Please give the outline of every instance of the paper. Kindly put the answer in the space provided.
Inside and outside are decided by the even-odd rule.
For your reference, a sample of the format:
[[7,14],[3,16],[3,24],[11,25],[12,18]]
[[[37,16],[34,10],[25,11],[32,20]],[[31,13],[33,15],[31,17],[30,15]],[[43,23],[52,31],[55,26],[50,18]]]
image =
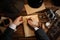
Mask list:
[[24,23],[23,23],[25,36],[26,37],[34,36],[35,35],[33,30],[30,29],[27,24],[27,19],[30,18],[34,21],[35,21],[39,22],[38,15],[32,15],[28,16],[24,16],[23,19]]

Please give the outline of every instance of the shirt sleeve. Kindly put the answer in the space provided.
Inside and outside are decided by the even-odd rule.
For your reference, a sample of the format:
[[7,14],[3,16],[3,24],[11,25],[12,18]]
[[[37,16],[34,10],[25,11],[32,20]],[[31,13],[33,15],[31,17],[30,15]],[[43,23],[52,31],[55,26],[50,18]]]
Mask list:
[[9,28],[14,29],[12,30],[16,31],[16,25],[15,24],[11,24],[10,26],[9,24]]
[[36,27],[34,28],[36,32],[39,28],[37,27]]

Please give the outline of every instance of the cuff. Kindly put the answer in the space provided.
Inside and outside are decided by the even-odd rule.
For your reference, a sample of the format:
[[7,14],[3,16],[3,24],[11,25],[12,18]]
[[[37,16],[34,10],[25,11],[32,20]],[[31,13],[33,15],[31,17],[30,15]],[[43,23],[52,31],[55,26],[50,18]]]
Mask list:
[[34,28],[36,32],[39,28],[37,27],[36,27]]
[[15,32],[16,30],[16,25],[14,24],[12,24],[8,27],[14,30]]

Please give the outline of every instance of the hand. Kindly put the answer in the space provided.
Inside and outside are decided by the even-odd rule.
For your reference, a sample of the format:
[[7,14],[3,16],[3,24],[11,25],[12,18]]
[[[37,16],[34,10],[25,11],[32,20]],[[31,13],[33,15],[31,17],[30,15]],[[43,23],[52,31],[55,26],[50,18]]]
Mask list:
[[39,27],[39,23],[35,21],[32,21],[32,19],[28,19],[28,23],[31,27],[36,28],[34,27]]
[[23,23],[23,19],[22,16],[20,16],[12,23],[15,24],[17,26]]

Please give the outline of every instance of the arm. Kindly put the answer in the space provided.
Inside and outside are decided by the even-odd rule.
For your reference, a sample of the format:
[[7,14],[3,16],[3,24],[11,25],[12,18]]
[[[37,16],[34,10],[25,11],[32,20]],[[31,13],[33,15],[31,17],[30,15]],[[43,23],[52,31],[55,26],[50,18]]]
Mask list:
[[37,31],[35,27],[35,33],[37,40],[49,40],[49,39],[45,32],[41,29],[37,28]]
[[[38,28],[39,24],[38,22],[35,21],[35,22],[31,20],[28,19],[28,23],[30,26],[31,27],[35,30],[35,33],[37,40],[49,40],[48,36],[46,34],[43,30]],[[35,24],[37,23],[37,25]]]
[[3,35],[1,36],[1,40],[12,40],[12,36],[14,32],[15,30],[16,32],[16,27],[22,23],[23,22],[21,18],[21,16],[19,17],[11,24],[10,25],[5,31]]
[[8,27],[5,31],[1,38],[1,40],[11,40],[12,39],[12,35],[14,31],[14,30]]

